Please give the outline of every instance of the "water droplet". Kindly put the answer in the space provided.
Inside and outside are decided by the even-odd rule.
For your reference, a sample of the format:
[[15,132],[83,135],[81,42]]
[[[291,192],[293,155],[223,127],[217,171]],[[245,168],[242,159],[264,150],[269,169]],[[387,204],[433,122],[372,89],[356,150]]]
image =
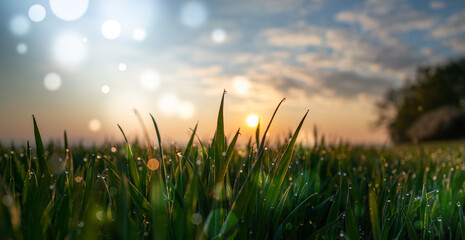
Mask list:
[[98,211],[96,214],[96,218],[100,221],[102,221],[104,216],[104,215],[103,211]]
[[202,223],[203,219],[200,213],[194,213],[191,218],[191,222],[195,225],[200,225]]
[[78,183],[79,183],[84,179],[80,176],[76,176],[74,180]]
[[79,221],[81,222],[78,222],[77,227],[81,228],[84,227],[85,223],[83,221]]
[[226,156],[226,152],[223,152],[222,155],[224,158]]
[[457,202],[457,207],[461,207],[461,206],[460,202]]
[[442,222],[442,220],[441,216],[437,218],[437,220],[438,222]]
[[3,201],[2,201],[5,206],[9,207],[13,205],[14,201],[14,200],[11,196],[7,195],[6,194],[3,198]]
[[49,189],[50,187],[50,190],[54,190],[55,189],[55,185],[50,185]]

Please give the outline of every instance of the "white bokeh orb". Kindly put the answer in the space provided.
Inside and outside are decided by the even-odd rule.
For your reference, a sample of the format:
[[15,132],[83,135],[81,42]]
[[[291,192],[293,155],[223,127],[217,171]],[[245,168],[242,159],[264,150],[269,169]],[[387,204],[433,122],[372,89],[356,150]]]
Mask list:
[[193,104],[189,102],[182,102],[178,104],[177,111],[179,116],[184,119],[188,119],[192,117],[194,113],[195,109]]
[[191,1],[184,4],[181,9],[180,16],[181,23],[182,23],[186,26],[196,28],[194,27],[199,27],[203,25],[207,21],[208,15],[207,9],[203,3],[195,1]]
[[97,119],[94,118],[89,121],[88,126],[91,131],[95,132],[99,130],[100,130],[101,126],[101,122]]
[[171,93],[166,93],[161,96],[159,100],[159,107],[162,113],[169,116],[175,114],[177,111],[179,100],[177,96]]
[[110,87],[107,85],[103,85],[101,88],[102,93],[107,94],[110,92]]
[[233,87],[235,91],[236,92],[241,95],[244,95],[248,93],[250,89],[251,85],[249,79],[243,76],[238,76],[233,79]]
[[25,17],[21,15],[17,15],[12,18],[10,22],[10,29],[12,33],[18,36],[20,36],[24,35],[28,33],[30,29],[30,24],[29,20]]
[[212,31],[211,36],[212,40],[216,43],[221,43],[225,41],[226,39],[226,34],[225,30],[221,29],[222,28],[217,28]]
[[28,15],[32,22],[40,22],[44,20],[46,16],[46,11],[44,7],[42,5],[38,4],[34,4],[29,8]]
[[135,41],[140,42],[144,41],[146,37],[146,32],[145,30],[141,28],[139,28],[135,29],[132,33],[132,37]]
[[50,0],[49,2],[51,10],[55,16],[62,20],[69,21],[77,20],[78,19],[82,17],[87,11],[89,4],[89,0]]
[[54,91],[58,90],[61,86],[62,82],[60,75],[56,74],[58,73],[51,72],[53,73],[48,73],[44,78],[44,85],[46,89],[50,91]]
[[119,37],[121,33],[121,27],[120,23],[114,20],[108,20],[104,22],[101,27],[101,32],[103,36],[107,39],[111,40],[115,39]]
[[24,43],[19,43],[16,48],[17,52],[22,55],[22,54],[26,54],[28,50],[28,48],[26,44]]
[[143,72],[142,72],[139,77],[139,82],[142,88],[143,88],[146,90],[152,91],[156,89],[158,86],[160,81],[160,77],[159,73],[153,70],[147,70]]
[[119,71],[126,71],[127,69],[127,65],[124,63],[120,63],[118,66]]
[[86,46],[82,39],[83,39],[79,34],[71,32],[67,32],[59,36],[54,42],[52,50],[52,54],[56,61],[62,64],[67,65],[73,65],[77,64],[81,62],[85,59],[86,55]]

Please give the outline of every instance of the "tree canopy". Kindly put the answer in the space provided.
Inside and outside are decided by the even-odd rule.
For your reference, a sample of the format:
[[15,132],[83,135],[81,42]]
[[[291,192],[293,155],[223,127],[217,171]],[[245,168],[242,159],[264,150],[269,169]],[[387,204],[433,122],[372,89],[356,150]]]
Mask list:
[[396,143],[411,141],[407,134],[409,127],[420,117],[426,113],[444,106],[450,106],[460,108],[465,108],[465,58],[459,58],[447,62],[441,65],[435,66],[424,66],[418,68],[413,79],[407,79],[406,83],[401,88],[388,90],[382,100],[376,103],[378,114],[378,119],[375,125],[382,126],[387,128],[392,141]]

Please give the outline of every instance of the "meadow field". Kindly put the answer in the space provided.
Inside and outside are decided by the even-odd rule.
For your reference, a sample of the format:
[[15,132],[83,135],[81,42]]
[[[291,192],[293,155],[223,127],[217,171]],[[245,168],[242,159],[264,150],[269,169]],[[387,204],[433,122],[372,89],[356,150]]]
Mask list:
[[[377,240],[398,239],[465,239],[464,194],[465,170],[465,141],[379,147],[326,144],[324,138],[315,133],[315,146],[304,146],[296,140],[307,113],[286,142],[267,142],[267,132],[270,125],[259,125],[255,136],[240,136],[240,131],[230,138],[225,137],[222,98],[215,132],[211,142],[202,142],[196,135],[196,125],[186,146],[164,145],[154,118],[147,134],[158,140],[153,144],[142,142],[105,143],[96,147],[69,146],[65,132],[63,142],[46,144],[41,141],[39,119],[33,119],[35,140],[22,147],[0,145],[0,239],[373,239]],[[250,137],[247,147],[236,147],[237,139]],[[126,139],[122,128],[121,140]]]

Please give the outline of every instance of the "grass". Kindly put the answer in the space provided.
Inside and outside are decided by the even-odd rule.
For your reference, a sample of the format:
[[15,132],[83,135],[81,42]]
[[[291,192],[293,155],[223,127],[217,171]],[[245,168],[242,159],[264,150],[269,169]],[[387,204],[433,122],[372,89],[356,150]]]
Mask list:
[[182,150],[175,145],[163,146],[156,121],[152,118],[158,144],[129,144],[121,128],[123,144],[111,145],[107,143],[99,147],[89,148],[68,145],[65,132],[63,146],[42,143],[39,128],[34,117],[35,151],[29,145],[22,148],[0,146],[0,239],[338,239],[465,239],[465,226],[463,214],[465,171],[465,142],[378,148],[345,145],[327,146],[315,131],[315,139],[319,139],[313,147],[302,146],[296,140],[307,113],[287,142],[268,149],[266,136],[270,125],[260,135],[260,126],[245,148],[238,149],[235,144],[240,135],[239,129],[231,140],[224,136],[223,97],[220,106],[215,134],[210,144],[202,143],[196,136],[197,125],[193,129],[188,143]]

